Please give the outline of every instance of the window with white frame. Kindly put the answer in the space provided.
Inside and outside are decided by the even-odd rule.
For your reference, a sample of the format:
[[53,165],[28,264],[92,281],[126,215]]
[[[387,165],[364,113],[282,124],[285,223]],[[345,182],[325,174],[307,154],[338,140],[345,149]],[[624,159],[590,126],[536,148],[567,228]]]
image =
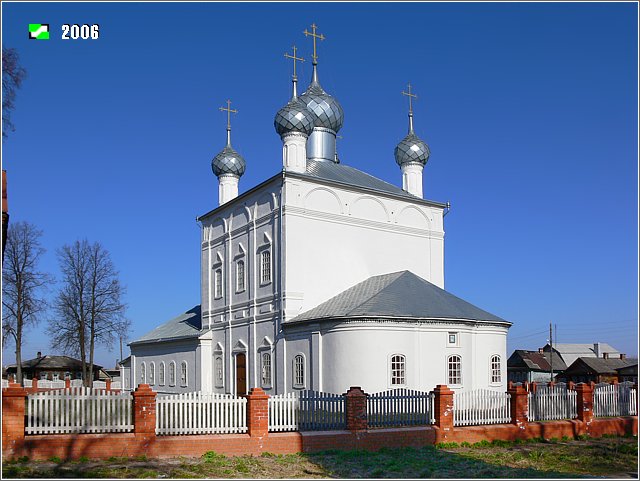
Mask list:
[[261,283],[264,284],[271,282],[271,254],[270,250],[266,249],[266,250],[262,251],[260,255],[261,259]]
[[176,382],[176,365],[175,361],[171,361],[170,365],[169,366],[169,385],[171,386],[175,386]]
[[215,386],[217,387],[224,387],[223,362],[222,356],[216,356],[214,360],[214,364]]
[[236,291],[241,292],[245,290],[245,264],[243,260],[239,260],[236,264]]
[[164,361],[162,361],[159,366],[158,379],[159,377],[159,385],[164,387],[165,383],[165,365]]
[[458,355],[453,355],[448,357],[448,385],[458,385],[462,384],[461,379],[461,357]]
[[223,269],[219,268],[214,271],[214,297],[217,299],[222,297],[223,290],[222,287],[222,270]]
[[146,363],[144,362],[142,362],[140,368],[140,383],[146,383]]
[[499,355],[493,355],[491,358],[491,383],[501,383],[501,360]]
[[293,388],[305,388],[305,360],[303,355],[299,354],[294,357],[293,382]]
[[151,385],[155,385],[155,364],[154,362],[150,362],[149,367],[149,384]]
[[186,383],[188,382],[187,375],[187,361],[182,361],[181,366],[181,386],[185,387],[189,384]]
[[456,332],[448,332],[448,342],[447,342],[449,346],[457,346],[458,344],[458,333]]
[[405,385],[405,356],[400,354],[396,354],[391,357],[391,385]]
[[261,357],[262,359],[262,387],[270,388],[272,383],[271,376],[272,371],[271,366],[271,352],[263,352]]

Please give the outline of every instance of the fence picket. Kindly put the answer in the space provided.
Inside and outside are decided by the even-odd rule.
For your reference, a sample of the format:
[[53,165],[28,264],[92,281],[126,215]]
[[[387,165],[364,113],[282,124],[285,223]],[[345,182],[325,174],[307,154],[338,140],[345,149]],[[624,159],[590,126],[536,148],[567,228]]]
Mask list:
[[510,394],[502,392],[480,389],[472,391],[462,391],[454,393],[454,425],[470,425],[493,424],[509,423],[511,421],[510,404]]

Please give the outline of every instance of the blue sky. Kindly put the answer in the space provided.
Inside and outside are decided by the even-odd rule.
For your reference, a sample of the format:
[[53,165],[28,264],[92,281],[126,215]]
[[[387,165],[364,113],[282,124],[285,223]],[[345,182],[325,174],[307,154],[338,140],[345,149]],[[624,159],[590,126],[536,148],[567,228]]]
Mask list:
[[[307,61],[299,67],[300,87],[305,90],[310,78],[311,43],[301,32],[315,22],[327,39],[319,45],[319,74],[323,87],[341,102],[346,116],[338,146],[341,161],[401,186],[401,176],[392,151],[406,132],[407,103],[400,93],[410,81],[419,98],[414,105],[416,130],[433,151],[424,173],[425,198],[453,204],[445,220],[445,283],[449,291],[514,323],[509,335],[508,350],[544,346],[550,321],[558,325],[558,342],[607,342],[632,356],[637,353],[638,297],[638,192],[637,3],[87,3],[2,3],[2,43],[18,50],[29,75],[17,96],[13,119],[16,129],[2,145],[3,168],[7,169],[10,221],[27,220],[42,228],[47,252],[41,267],[59,276],[54,250],[81,237],[99,241],[109,250],[127,288],[128,315],[133,323],[130,341],[199,302],[199,228],[194,218],[217,206],[217,185],[209,161],[224,146],[226,117],[218,109],[228,97],[240,113],[233,118],[233,144],[249,164],[239,189],[245,191],[281,169],[281,142],[273,127],[273,115],[290,98],[290,64],[282,56],[294,43]],[[62,24],[100,24],[99,40],[60,40]],[[30,332],[24,356],[56,352],[44,333],[45,323]],[[50,41],[29,41],[28,23],[50,23]],[[98,351],[97,362],[111,367],[119,356],[118,348]],[[14,362],[13,348],[7,348],[2,363]]]

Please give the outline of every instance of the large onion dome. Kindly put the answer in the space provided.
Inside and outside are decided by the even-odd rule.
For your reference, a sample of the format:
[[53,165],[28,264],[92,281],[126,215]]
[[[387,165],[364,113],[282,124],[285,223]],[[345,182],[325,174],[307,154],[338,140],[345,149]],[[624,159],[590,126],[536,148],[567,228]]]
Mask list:
[[411,129],[406,137],[399,142],[395,149],[394,153],[396,161],[399,166],[409,163],[419,163],[424,166],[428,161],[430,154],[430,150],[427,144],[414,134],[413,129]]
[[281,137],[289,133],[296,132],[304,134],[308,136],[314,128],[314,116],[307,108],[304,102],[294,95],[294,97],[282,108],[277,112],[274,121],[275,129]]
[[246,167],[246,160],[234,149],[233,149],[229,141],[228,142],[224,149],[214,157],[211,164],[214,174],[218,177],[225,174],[232,174],[239,177],[244,174]]
[[333,97],[324,91],[319,82],[317,76],[317,69],[314,63],[313,70],[313,79],[306,92],[299,97],[311,112],[314,118],[314,127],[323,127],[332,130],[337,133],[342,127],[344,122],[344,112],[339,102]]

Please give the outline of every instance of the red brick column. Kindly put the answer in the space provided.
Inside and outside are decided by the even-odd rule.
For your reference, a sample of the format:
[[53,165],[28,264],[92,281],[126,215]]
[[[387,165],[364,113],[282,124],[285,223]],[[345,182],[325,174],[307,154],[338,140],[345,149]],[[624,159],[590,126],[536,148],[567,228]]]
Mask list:
[[367,394],[359,387],[353,387],[352,385],[345,395],[346,423],[347,430],[353,431],[368,430],[367,411]]
[[111,391],[111,386],[112,380],[110,379],[106,379],[105,384],[106,382],[106,386],[105,390],[107,391]]
[[434,411],[435,425],[440,428],[442,439],[446,439],[446,434],[452,430],[454,425],[453,416],[454,396],[454,392],[445,385],[437,385],[434,391],[435,395],[434,402]]
[[23,387],[15,383],[10,383],[8,388],[2,390],[2,449],[4,458],[10,458],[17,454],[24,442],[25,434],[25,398],[27,394]]
[[65,388],[66,390],[70,389],[70,380],[69,378],[65,378]]
[[264,437],[268,436],[268,402],[269,396],[260,388],[252,388],[247,396],[247,423],[248,433],[250,437]]
[[588,426],[593,420],[593,388],[588,384],[580,383],[576,385],[577,399],[577,412],[578,420],[583,422]]
[[133,393],[133,411],[134,433],[136,436],[151,437],[155,437],[156,419],[156,398],[157,394],[152,390],[148,384],[140,384]]
[[528,393],[523,386],[514,385],[507,391],[510,395],[511,419],[511,423],[515,425],[520,429],[524,430],[528,424]]

